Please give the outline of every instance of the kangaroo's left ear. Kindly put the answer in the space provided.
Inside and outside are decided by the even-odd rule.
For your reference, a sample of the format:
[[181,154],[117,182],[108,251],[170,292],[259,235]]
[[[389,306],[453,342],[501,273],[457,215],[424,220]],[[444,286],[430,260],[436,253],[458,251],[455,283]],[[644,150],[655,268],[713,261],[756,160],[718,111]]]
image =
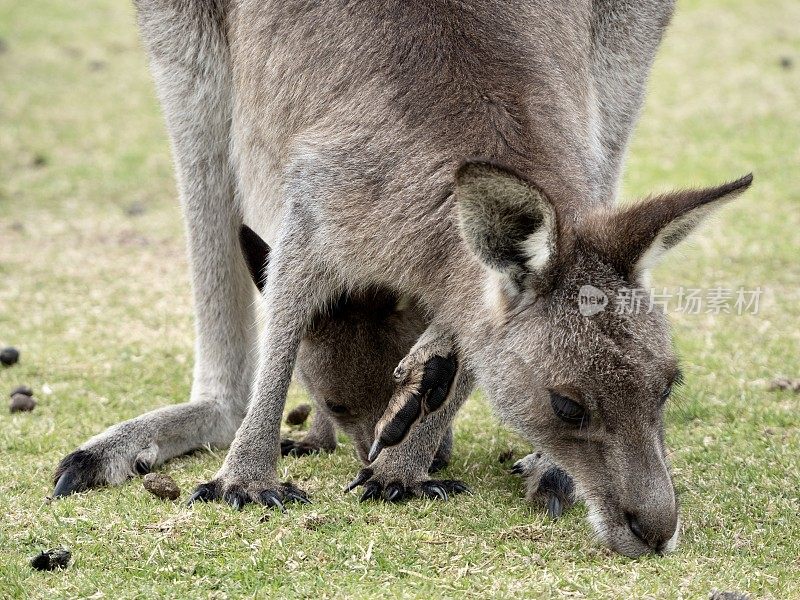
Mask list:
[[711,214],[746,190],[754,180],[751,173],[737,180],[715,187],[677,191],[654,197],[622,209],[601,210],[589,220],[583,232],[595,247],[611,261],[630,281],[646,279],[649,271],[661,260],[665,253],[682,241]]
[[246,225],[242,225],[240,229],[239,236],[240,247],[252,278],[261,293],[266,283],[267,268],[270,248],[266,242],[256,233]]
[[509,168],[486,160],[468,160],[459,167],[455,178],[461,233],[469,248],[484,264],[505,278],[518,290],[526,286],[541,286],[557,252],[557,220],[555,208],[548,197],[537,187]]

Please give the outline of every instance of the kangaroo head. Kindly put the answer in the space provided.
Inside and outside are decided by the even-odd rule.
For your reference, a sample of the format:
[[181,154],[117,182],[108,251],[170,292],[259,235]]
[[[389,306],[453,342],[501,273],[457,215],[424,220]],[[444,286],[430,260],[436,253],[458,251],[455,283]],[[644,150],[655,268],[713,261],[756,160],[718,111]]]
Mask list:
[[484,265],[484,315],[475,344],[468,350],[479,381],[503,417],[571,474],[588,505],[590,520],[602,542],[628,556],[671,550],[677,538],[677,506],[664,444],[663,408],[680,376],[665,315],[659,310],[633,310],[620,300],[646,285],[648,272],[662,254],[685,238],[704,216],[750,186],[752,176],[716,188],[678,192],[655,197],[626,208],[594,206],[574,219],[567,219],[537,185],[502,166],[484,160],[464,163],[456,174],[456,192],[462,236],[469,248]]

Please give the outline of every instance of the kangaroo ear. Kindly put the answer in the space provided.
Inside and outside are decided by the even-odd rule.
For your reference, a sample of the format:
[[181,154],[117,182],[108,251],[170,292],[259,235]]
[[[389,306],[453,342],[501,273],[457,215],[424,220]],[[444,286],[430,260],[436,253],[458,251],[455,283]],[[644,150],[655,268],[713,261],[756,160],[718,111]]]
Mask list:
[[527,284],[537,285],[541,283],[555,258],[557,238],[557,219],[554,206],[542,191],[509,168],[484,160],[471,160],[462,164],[456,172],[456,194],[462,235],[470,248],[484,264],[508,278],[517,290]]
[[753,178],[751,173],[737,180],[715,187],[674,192],[654,197],[626,208],[605,214],[599,222],[595,220],[591,226],[597,246],[629,280],[645,279],[650,270],[661,260],[664,254],[683,240],[713,212],[742,193],[751,185]]
[[242,225],[240,229],[239,236],[240,247],[252,278],[261,293],[266,283],[267,268],[270,248],[266,242],[256,233],[246,225]]

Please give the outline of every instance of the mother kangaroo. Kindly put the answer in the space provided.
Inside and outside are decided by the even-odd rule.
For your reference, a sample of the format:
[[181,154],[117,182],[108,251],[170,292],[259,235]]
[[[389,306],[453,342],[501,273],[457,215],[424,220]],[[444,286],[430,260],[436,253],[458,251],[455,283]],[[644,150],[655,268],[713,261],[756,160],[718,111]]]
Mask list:
[[[191,402],[149,413],[97,436],[80,448],[100,482],[116,482],[142,459],[153,465],[199,446],[233,444],[218,474],[195,491],[194,499],[273,504],[305,497],[299,489],[278,480],[280,420],[299,345],[309,327],[335,297],[365,289],[387,290],[421,306],[430,322],[427,338],[450,346],[458,364],[446,403],[419,422],[399,444],[384,449],[356,481],[377,493],[388,486],[419,490],[440,440],[474,382],[482,387],[502,418],[540,448],[573,478],[601,540],[629,556],[671,550],[678,536],[677,506],[664,446],[663,407],[679,374],[664,314],[626,309],[616,299],[646,285],[649,270],[664,252],[682,240],[706,214],[750,185],[751,176],[714,188],[675,192],[622,208],[613,205],[627,143],[641,105],[647,74],[674,6],[665,0],[279,0],[136,0],[140,24],[171,137],[189,245],[197,320],[197,349]],[[250,360],[252,315],[249,276],[239,256],[237,233],[245,222],[272,247],[264,293],[267,315],[254,376]],[[585,317],[578,308],[579,289],[589,284],[610,298],[606,309]],[[57,492],[66,493],[85,465],[68,456],[59,469]]]

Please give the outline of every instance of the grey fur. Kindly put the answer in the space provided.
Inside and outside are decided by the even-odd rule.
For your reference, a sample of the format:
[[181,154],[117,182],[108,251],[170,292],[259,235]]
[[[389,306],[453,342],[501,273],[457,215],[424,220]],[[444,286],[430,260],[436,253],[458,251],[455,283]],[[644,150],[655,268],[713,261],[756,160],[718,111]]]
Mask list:
[[[296,490],[278,481],[279,423],[300,343],[325,305],[344,292],[376,287],[414,298],[434,327],[452,338],[461,361],[451,400],[420,423],[400,445],[383,451],[371,467],[377,480],[399,479],[407,488],[422,484],[424,467],[474,380],[485,389],[497,412],[573,476],[601,540],[630,556],[669,549],[677,536],[677,507],[665,456],[660,396],[676,369],[665,318],[659,314],[616,314],[614,306],[590,319],[577,312],[578,289],[588,283],[614,296],[619,290],[640,285],[638,257],[624,253],[626,235],[657,235],[664,227],[647,204],[616,230],[611,208],[628,139],[639,110],[649,68],[672,10],[672,1],[537,2],[420,0],[319,3],[253,0],[138,0],[140,19],[172,138],[189,232],[198,319],[197,399],[230,393],[229,424],[240,414],[240,391],[247,379],[247,305],[242,266],[231,258],[235,229],[244,220],[274,247],[265,294],[267,312],[256,379],[247,413],[223,465],[208,488],[234,503],[297,497]],[[535,191],[553,207],[556,221],[547,228],[548,260],[517,263],[522,279],[513,282],[462,237],[459,203],[470,191],[456,185],[455,171],[469,156],[486,156],[496,167],[483,187]],[[556,417],[548,399],[553,388],[582,402],[595,416],[588,427],[575,432]],[[520,248],[524,257],[547,246],[534,230]],[[658,206],[682,203],[682,196],[666,196]],[[182,422],[166,419],[160,429],[181,428]],[[233,196],[229,164],[234,166],[237,194]]]

